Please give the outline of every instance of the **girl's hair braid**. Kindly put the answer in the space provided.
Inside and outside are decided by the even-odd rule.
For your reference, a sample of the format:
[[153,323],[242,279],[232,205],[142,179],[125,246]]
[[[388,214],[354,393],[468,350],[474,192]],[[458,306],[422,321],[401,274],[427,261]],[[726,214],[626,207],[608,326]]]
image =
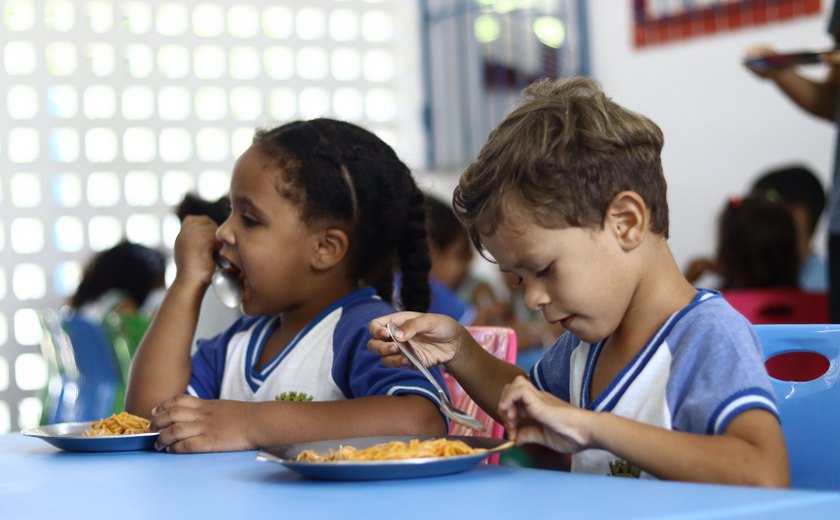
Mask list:
[[276,161],[276,166],[284,172],[278,188],[280,193],[299,205],[304,224],[326,223],[344,228],[350,237],[349,262],[352,276],[375,288],[384,301],[392,302],[394,273],[397,262],[403,277],[400,300],[404,309],[425,311],[430,301],[428,274],[430,265],[425,232],[425,216],[422,193],[417,187],[408,168],[388,145],[369,131],[350,123],[324,118],[307,121],[298,121],[267,131],[257,131],[253,143]]

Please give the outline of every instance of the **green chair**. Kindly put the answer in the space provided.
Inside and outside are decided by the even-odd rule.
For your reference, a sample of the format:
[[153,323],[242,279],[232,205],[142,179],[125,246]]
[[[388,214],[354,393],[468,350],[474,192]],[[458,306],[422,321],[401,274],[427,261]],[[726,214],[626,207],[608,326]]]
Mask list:
[[122,412],[124,408],[125,395],[131,362],[138,346],[150,324],[151,318],[135,314],[121,314],[114,312],[110,312],[103,321],[103,327],[112,345],[121,375],[121,380],[114,404],[114,413]]

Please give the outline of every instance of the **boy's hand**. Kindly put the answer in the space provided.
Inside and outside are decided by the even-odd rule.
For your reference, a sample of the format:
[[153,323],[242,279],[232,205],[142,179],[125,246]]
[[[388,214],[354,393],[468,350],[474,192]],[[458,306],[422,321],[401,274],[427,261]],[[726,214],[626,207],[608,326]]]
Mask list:
[[248,417],[248,410],[253,403],[247,403],[223,400],[205,400],[187,395],[178,395],[163,402],[152,410],[151,431],[159,430],[160,434],[155,444],[155,449],[173,453],[186,453],[246,450],[259,448],[248,439],[246,426],[254,422]]
[[218,244],[215,234],[218,226],[213,220],[205,216],[187,216],[182,223],[180,231],[176,239],[174,249],[178,278],[193,280],[206,286],[210,283],[215,267],[213,256]]
[[504,422],[508,434],[518,444],[537,443],[563,453],[575,453],[590,447],[591,437],[585,426],[590,412],[572,406],[560,399],[548,393],[540,391],[523,376],[519,376],[511,383],[505,386],[499,403],[498,414]]
[[368,343],[368,350],[382,357],[383,365],[394,367],[409,366],[410,362],[401,353],[397,347],[391,340],[387,328],[387,323],[392,323],[397,327],[396,335],[398,340],[406,342],[410,341],[419,360],[427,367],[448,363],[456,358],[465,334],[470,340],[471,337],[464,327],[448,316],[413,312],[400,312],[375,319],[370,322],[369,328],[372,338]]

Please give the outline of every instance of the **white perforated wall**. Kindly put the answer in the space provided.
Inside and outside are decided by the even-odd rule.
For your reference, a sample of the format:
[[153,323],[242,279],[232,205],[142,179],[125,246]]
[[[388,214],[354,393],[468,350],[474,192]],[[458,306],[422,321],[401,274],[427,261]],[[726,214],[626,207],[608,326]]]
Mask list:
[[0,91],[0,337],[0,433],[37,424],[47,369],[39,353],[40,331],[34,310],[60,307],[77,284],[82,264],[95,252],[113,245],[123,237],[155,247],[170,249],[179,226],[170,209],[189,190],[214,199],[227,191],[232,160],[249,145],[253,129],[291,120],[326,115],[359,123],[384,137],[412,167],[420,166],[424,145],[421,122],[420,65],[415,4],[404,0],[184,1],[54,0],[5,0],[2,4]]

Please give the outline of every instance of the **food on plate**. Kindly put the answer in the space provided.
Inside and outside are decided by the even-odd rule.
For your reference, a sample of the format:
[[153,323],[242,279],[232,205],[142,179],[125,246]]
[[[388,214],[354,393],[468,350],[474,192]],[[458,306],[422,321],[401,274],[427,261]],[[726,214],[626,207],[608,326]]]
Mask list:
[[312,450],[304,450],[295,458],[299,462],[369,461],[400,460],[404,459],[448,457],[485,453],[487,449],[471,447],[461,440],[453,440],[442,438],[437,438],[426,440],[412,439],[406,443],[402,441],[394,441],[383,443],[360,449],[350,446],[341,446],[337,449],[329,449],[325,455]]
[[118,414],[113,414],[107,418],[92,422],[90,427],[82,433],[82,437],[93,437],[137,434],[148,433],[150,421],[144,418],[126,412],[122,412]]

